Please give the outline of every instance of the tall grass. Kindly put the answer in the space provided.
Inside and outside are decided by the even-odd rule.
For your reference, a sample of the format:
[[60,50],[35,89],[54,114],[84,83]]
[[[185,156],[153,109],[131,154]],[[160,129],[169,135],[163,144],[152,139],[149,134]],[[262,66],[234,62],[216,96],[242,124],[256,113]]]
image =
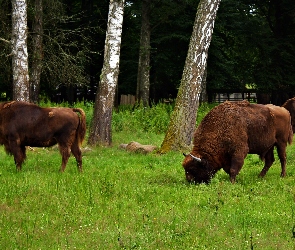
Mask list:
[[295,219],[295,190],[294,186],[295,176],[295,145],[288,147],[287,177],[280,179],[280,168],[278,158],[263,180],[257,176],[263,166],[256,155],[249,155],[235,185],[230,183],[229,178],[223,171],[218,172],[209,185],[191,185],[186,182],[181,164],[183,158],[181,153],[173,152],[163,155],[152,154],[144,155],[127,152],[116,147],[123,141],[135,140],[144,143],[149,143],[159,146],[163,138],[164,130],[160,122],[152,128],[148,125],[144,128],[140,127],[143,118],[169,113],[171,109],[160,105],[157,109],[153,107],[149,110],[139,110],[125,109],[114,114],[114,147],[97,147],[83,153],[84,172],[79,174],[72,156],[64,174],[58,172],[61,159],[57,148],[29,150],[22,172],[16,173],[13,158],[5,154],[1,146],[0,151],[0,249],[226,249],[294,249]]
[[117,132],[122,131],[135,132],[139,130],[152,133],[158,134],[165,133],[169,122],[170,117],[173,107],[171,104],[164,104],[160,103],[151,107],[142,107],[134,108],[130,106],[121,107],[118,112],[114,112],[112,123],[114,131]]

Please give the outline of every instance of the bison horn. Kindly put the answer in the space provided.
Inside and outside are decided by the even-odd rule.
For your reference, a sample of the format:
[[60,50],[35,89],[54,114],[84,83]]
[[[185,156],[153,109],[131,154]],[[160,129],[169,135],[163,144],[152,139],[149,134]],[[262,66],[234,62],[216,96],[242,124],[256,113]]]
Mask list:
[[191,154],[189,154],[193,159],[199,162],[201,162],[201,158],[199,158],[195,156],[194,156]]

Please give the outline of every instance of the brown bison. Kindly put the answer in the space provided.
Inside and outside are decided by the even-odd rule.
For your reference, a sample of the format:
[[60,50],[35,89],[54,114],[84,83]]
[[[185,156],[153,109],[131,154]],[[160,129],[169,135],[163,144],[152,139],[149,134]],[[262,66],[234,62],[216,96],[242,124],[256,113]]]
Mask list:
[[292,143],[293,134],[292,131],[290,114],[287,110],[281,107],[270,105],[251,104],[245,100],[241,102],[225,102],[214,108],[206,115],[196,130],[194,135],[193,148],[190,154],[186,155],[182,165],[184,167],[186,178],[189,182],[208,183],[218,170],[223,169],[230,177],[231,182],[234,183],[237,176],[243,166],[245,157],[249,154],[258,154],[265,164],[260,174],[261,178],[265,175],[274,161],[274,155],[273,150],[276,145],[282,168],[281,174],[282,178],[286,173],[286,149],[287,143]]
[[22,164],[26,158],[26,146],[37,147],[49,147],[58,144],[62,158],[61,171],[64,171],[71,153],[72,152],[76,159],[79,171],[82,171],[82,158],[80,146],[84,139],[86,131],[85,113],[82,109],[76,108],[42,108],[34,104],[18,101],[0,103],[0,144],[4,146],[7,153],[13,155],[17,170],[21,170]]

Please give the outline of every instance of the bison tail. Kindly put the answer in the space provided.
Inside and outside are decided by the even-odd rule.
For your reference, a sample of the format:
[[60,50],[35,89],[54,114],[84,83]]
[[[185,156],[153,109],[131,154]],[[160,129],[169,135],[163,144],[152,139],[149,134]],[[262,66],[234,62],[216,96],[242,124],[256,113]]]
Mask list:
[[80,146],[82,145],[82,143],[84,140],[86,133],[86,120],[85,111],[84,113],[83,109],[77,108],[73,108],[74,113],[75,112],[78,112],[80,114],[80,118],[79,125],[77,131],[77,139]]
[[291,123],[290,125],[289,131],[288,142],[290,144],[292,144],[293,138],[293,131]]

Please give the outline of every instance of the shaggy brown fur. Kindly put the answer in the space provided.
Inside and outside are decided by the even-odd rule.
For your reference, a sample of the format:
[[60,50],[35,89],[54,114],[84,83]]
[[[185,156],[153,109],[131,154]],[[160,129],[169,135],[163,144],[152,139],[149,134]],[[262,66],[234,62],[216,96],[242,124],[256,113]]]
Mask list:
[[8,102],[0,103],[0,144],[4,145],[6,152],[13,155],[16,164],[17,170],[21,170],[22,164],[26,157],[26,146],[37,147],[49,147],[58,144],[62,158],[61,171],[64,171],[71,152],[72,152],[77,161],[79,171],[82,171],[82,156],[80,148],[85,136],[86,130],[86,122],[84,110],[77,108],[42,108],[34,104],[23,102],[14,101],[12,102]]
[[291,116],[291,121],[292,125],[293,133],[295,133],[295,97],[292,98],[287,100],[282,106],[283,107],[289,111]]
[[[262,160],[265,160],[265,165],[259,176],[264,176],[274,161],[273,149],[276,145],[282,168],[281,176],[285,176],[286,172],[285,168],[286,162],[286,149],[287,143],[291,143],[293,138],[290,114],[286,109],[272,105],[267,106],[258,104],[251,104],[245,100],[241,102],[225,102],[214,108],[206,115],[196,130],[194,136],[194,145],[191,154],[186,156],[183,162],[183,166],[185,170],[186,177],[188,181],[203,182],[208,183],[218,170],[222,169],[229,174],[231,182],[235,182],[236,177],[243,166],[245,157],[249,154],[258,154]],[[200,158],[199,160],[192,157],[192,156]]]

